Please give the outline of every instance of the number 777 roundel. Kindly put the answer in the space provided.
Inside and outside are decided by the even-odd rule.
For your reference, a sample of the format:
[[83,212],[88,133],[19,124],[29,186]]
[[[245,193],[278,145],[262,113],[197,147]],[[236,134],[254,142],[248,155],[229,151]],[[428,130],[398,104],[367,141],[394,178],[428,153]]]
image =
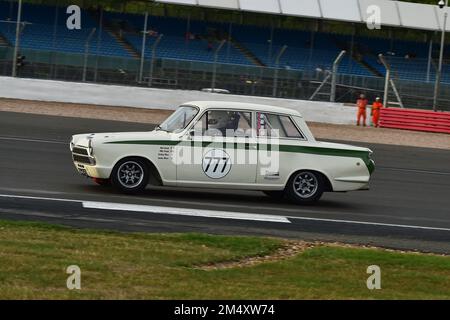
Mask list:
[[223,150],[219,149],[212,149],[207,152],[203,157],[202,166],[203,172],[209,177],[213,179],[219,179],[224,177],[230,172],[232,165],[231,159],[229,155]]

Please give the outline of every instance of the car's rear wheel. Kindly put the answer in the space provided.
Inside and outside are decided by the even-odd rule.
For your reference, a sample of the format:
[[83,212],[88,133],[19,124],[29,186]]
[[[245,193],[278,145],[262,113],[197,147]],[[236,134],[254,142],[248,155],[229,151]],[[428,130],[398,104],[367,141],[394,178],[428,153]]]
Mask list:
[[149,170],[145,162],[140,159],[131,158],[133,159],[125,159],[119,162],[115,167],[112,173],[111,179],[114,186],[123,192],[133,194],[138,193],[144,190],[148,183],[149,179]]
[[287,184],[285,191],[286,196],[292,201],[296,203],[303,204],[310,204],[318,201],[321,197],[326,187],[326,178],[321,174],[315,171],[303,170],[296,173],[292,175]]

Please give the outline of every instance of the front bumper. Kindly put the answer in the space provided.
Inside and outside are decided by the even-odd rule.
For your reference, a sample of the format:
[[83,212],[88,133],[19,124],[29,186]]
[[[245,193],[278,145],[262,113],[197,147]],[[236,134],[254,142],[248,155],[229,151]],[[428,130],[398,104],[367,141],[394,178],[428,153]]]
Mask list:
[[79,174],[80,174],[84,176],[92,178],[109,179],[110,177],[111,172],[111,168],[102,167],[95,165],[97,166],[93,166],[87,165],[82,163],[74,162],[75,167]]
[[95,157],[92,153],[92,148],[75,145],[71,142],[70,149],[72,153],[72,159],[74,163],[76,170],[82,175],[88,177],[105,179],[109,178],[112,169],[108,168],[102,167],[98,165]]

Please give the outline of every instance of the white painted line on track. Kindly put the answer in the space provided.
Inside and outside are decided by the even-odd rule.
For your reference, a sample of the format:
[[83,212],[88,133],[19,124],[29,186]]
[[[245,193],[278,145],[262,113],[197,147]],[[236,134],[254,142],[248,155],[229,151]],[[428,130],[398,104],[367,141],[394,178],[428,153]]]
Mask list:
[[412,225],[393,224],[385,223],[369,222],[350,220],[331,219],[319,218],[302,217],[292,216],[288,216],[285,218],[291,219],[304,220],[328,222],[336,223],[353,224],[366,225],[375,226],[394,227],[398,228],[417,229],[429,230],[442,231],[450,231],[450,228],[429,227]]
[[[260,206],[252,205],[251,209],[260,210],[270,210],[281,213],[290,214],[294,213],[299,214],[311,214],[316,215],[321,214],[330,215],[328,214],[352,216],[356,218],[363,217],[366,219],[374,218],[395,219],[395,218],[404,219],[393,215],[377,215],[373,214],[352,212],[336,211],[315,210],[307,209],[303,207],[290,208],[267,206]],[[201,206],[212,205],[219,206],[224,209],[229,208],[235,209],[237,211],[242,212],[246,207],[246,203],[240,204],[229,204],[221,202],[191,201],[158,198],[153,196],[146,198],[137,198],[146,202],[151,202],[147,205],[153,205],[152,202],[161,203],[167,203],[173,205],[196,205]],[[74,193],[50,191],[29,189],[3,188],[0,187],[0,192],[22,193],[43,194],[56,194],[59,196],[70,195],[85,196],[81,193]],[[111,199],[115,201],[130,200],[130,196],[116,195],[109,195]],[[441,220],[421,218],[416,218],[416,221],[426,221],[434,223],[445,223],[449,220]],[[406,217],[409,220],[414,218],[412,217]],[[96,201],[91,199],[86,201]]]
[[44,140],[28,138],[10,137],[8,137],[0,136],[0,140],[20,141],[25,142],[47,143],[54,144],[69,144],[68,142],[66,143],[66,142],[51,140]]
[[437,171],[428,170],[418,169],[410,169],[404,168],[386,167],[380,166],[376,169],[387,170],[403,172],[410,172],[424,174],[443,175],[450,175],[450,172],[446,172],[442,171],[443,172]]
[[79,203],[84,202],[81,200],[64,199],[45,197],[38,197],[32,196],[16,195],[4,194],[0,194],[0,198],[15,198],[19,199],[38,200],[50,201],[67,202]]
[[[295,213],[298,214],[310,214],[314,215],[323,214],[327,215],[331,213],[334,215],[342,215],[351,216],[356,218],[363,217],[366,219],[375,218],[394,219],[398,217],[391,215],[378,215],[363,213],[336,211],[312,210],[298,207],[294,209],[292,208],[288,208],[268,206],[258,206],[252,205],[251,209],[260,210],[271,210],[274,212],[289,214]],[[140,200],[145,200],[145,202],[151,202],[147,205],[153,205],[152,202],[161,203],[167,203],[171,205],[196,205],[200,206],[211,205],[219,206],[223,209],[231,208],[235,211],[242,212],[246,209],[246,204],[234,204],[200,201],[188,201],[157,198],[153,196],[150,198],[137,198]],[[85,194],[79,193],[73,193],[50,191],[27,189],[5,188],[0,188],[0,192],[20,193],[20,192],[36,194],[58,194],[58,196],[71,195],[83,196]],[[440,220],[421,218],[416,222],[421,224],[419,221],[428,221],[432,223],[445,223],[449,220]],[[115,201],[129,200],[129,197],[118,195],[110,195],[111,199]],[[77,202],[88,201],[96,201],[89,198],[89,200],[76,200]],[[299,218],[299,216],[292,216],[292,218]],[[305,217],[305,219],[309,219],[309,217]]]
[[291,223],[285,216],[273,215],[257,214],[236,212],[194,209],[179,208],[158,206],[123,204],[102,202],[84,201],[82,204],[84,208],[106,210],[142,212],[154,213],[161,214],[178,215],[199,217],[218,218],[241,220],[286,223]]
[[101,202],[78,200],[64,199],[43,197],[39,197],[16,195],[8,195],[0,194],[0,198],[12,198],[32,200],[38,200],[64,202],[81,203],[84,208],[91,209],[109,210],[118,211],[128,211],[178,215],[201,217],[218,218],[241,220],[259,221],[283,223],[291,223],[286,217],[278,215],[270,215],[234,212],[226,211],[205,210],[178,208],[158,206],[139,205],[118,203]]
[[296,216],[269,215],[238,212],[191,209],[169,207],[159,206],[141,205],[118,203],[100,202],[79,200],[39,197],[16,195],[0,194],[0,198],[7,198],[51,201],[80,203],[84,208],[93,209],[119,211],[125,211],[144,212],[162,214],[180,215],[200,217],[220,218],[229,219],[247,220],[273,222],[288,223],[293,223],[289,220],[299,220],[319,222],[326,222],[348,224],[362,225],[411,229],[442,231],[450,232],[450,228],[428,227],[424,226],[369,222],[365,221],[319,218]]
[[[170,204],[185,205],[198,205],[202,206],[209,205],[214,205],[219,206],[225,208],[235,208],[241,209],[246,207],[246,204],[234,204],[220,203],[208,201],[191,201],[159,198],[152,195],[151,197],[147,198],[137,198],[140,200],[166,203]],[[39,190],[16,188],[0,188],[0,192],[22,193],[41,194],[60,194],[61,196],[68,195],[73,195],[82,196],[85,195],[81,193],[63,192],[51,191]],[[300,212],[305,214],[326,213],[325,211],[311,210],[300,208],[291,209],[287,208],[282,208],[270,206],[256,206],[252,205],[252,208],[255,209],[277,210],[281,212],[296,213]],[[120,201],[124,200],[128,200],[131,198],[128,196],[113,194],[115,195],[108,195],[115,200]],[[345,212],[336,212],[339,213],[345,214]],[[159,192],[162,189],[158,189]],[[93,200],[87,200],[90,201],[95,201]]]

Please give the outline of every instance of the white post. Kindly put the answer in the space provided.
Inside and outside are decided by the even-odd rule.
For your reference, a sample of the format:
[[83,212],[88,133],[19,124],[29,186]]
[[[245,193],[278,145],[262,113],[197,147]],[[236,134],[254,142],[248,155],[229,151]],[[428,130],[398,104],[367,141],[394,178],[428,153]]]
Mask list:
[[153,45],[152,50],[152,55],[150,68],[150,72],[148,86],[151,87],[153,83],[154,64],[155,59],[156,55],[156,49],[163,36],[163,34],[160,34]]
[[215,51],[214,56],[214,63],[213,68],[212,81],[211,85],[212,93],[214,93],[216,82],[217,65],[218,55],[219,53],[226,41],[224,40],[222,40],[219,46]]
[[276,58],[275,63],[275,70],[273,88],[273,97],[276,97],[277,93],[278,81],[278,76],[279,66],[280,60],[281,58],[288,46],[286,45],[284,45],[280,50]]
[[145,14],[144,28],[143,31],[142,45],[141,54],[140,65],[138,81],[140,83],[142,82],[143,74],[144,63],[145,59],[146,43],[147,30],[148,22],[148,10]]
[[346,52],[345,50],[342,50],[335,60],[333,64],[332,71],[331,85],[330,102],[335,102],[336,93],[336,89],[337,73],[339,64]]
[[381,54],[377,55],[384,66],[386,71],[385,80],[384,92],[383,103],[385,107],[388,107],[388,97],[390,78],[390,66],[384,58],[385,57]]
[[431,67],[432,53],[433,41],[431,36],[429,43],[428,59],[427,66],[427,70],[426,81],[429,82],[430,80]]
[[443,27],[442,27],[440,51],[438,68],[436,76],[436,77],[433,100],[433,111],[437,111],[437,107],[438,97],[439,93],[442,70],[443,56],[445,41],[445,36],[447,20],[448,13],[447,15],[448,0],[446,0],[445,3],[445,7],[443,8],[444,12]]
[[102,41],[103,23],[103,7],[100,7],[99,26],[99,31],[97,39],[96,54],[95,64],[94,73],[94,82],[97,82],[98,72],[99,56],[99,52],[102,45]]
[[85,44],[84,63],[83,70],[82,81],[84,82],[86,81],[87,71],[87,66],[89,51],[89,43],[91,40],[96,31],[96,28],[93,28],[87,39]]
[[22,0],[19,0],[18,4],[18,8],[16,25],[16,29],[15,44],[13,58],[12,77],[16,77],[17,73],[17,61],[19,46],[21,27],[21,22],[22,4]]
[[269,44],[268,49],[268,66],[271,67],[272,63],[272,58],[273,46],[273,42],[274,32],[273,21],[271,24],[270,35],[270,37],[268,41]]

